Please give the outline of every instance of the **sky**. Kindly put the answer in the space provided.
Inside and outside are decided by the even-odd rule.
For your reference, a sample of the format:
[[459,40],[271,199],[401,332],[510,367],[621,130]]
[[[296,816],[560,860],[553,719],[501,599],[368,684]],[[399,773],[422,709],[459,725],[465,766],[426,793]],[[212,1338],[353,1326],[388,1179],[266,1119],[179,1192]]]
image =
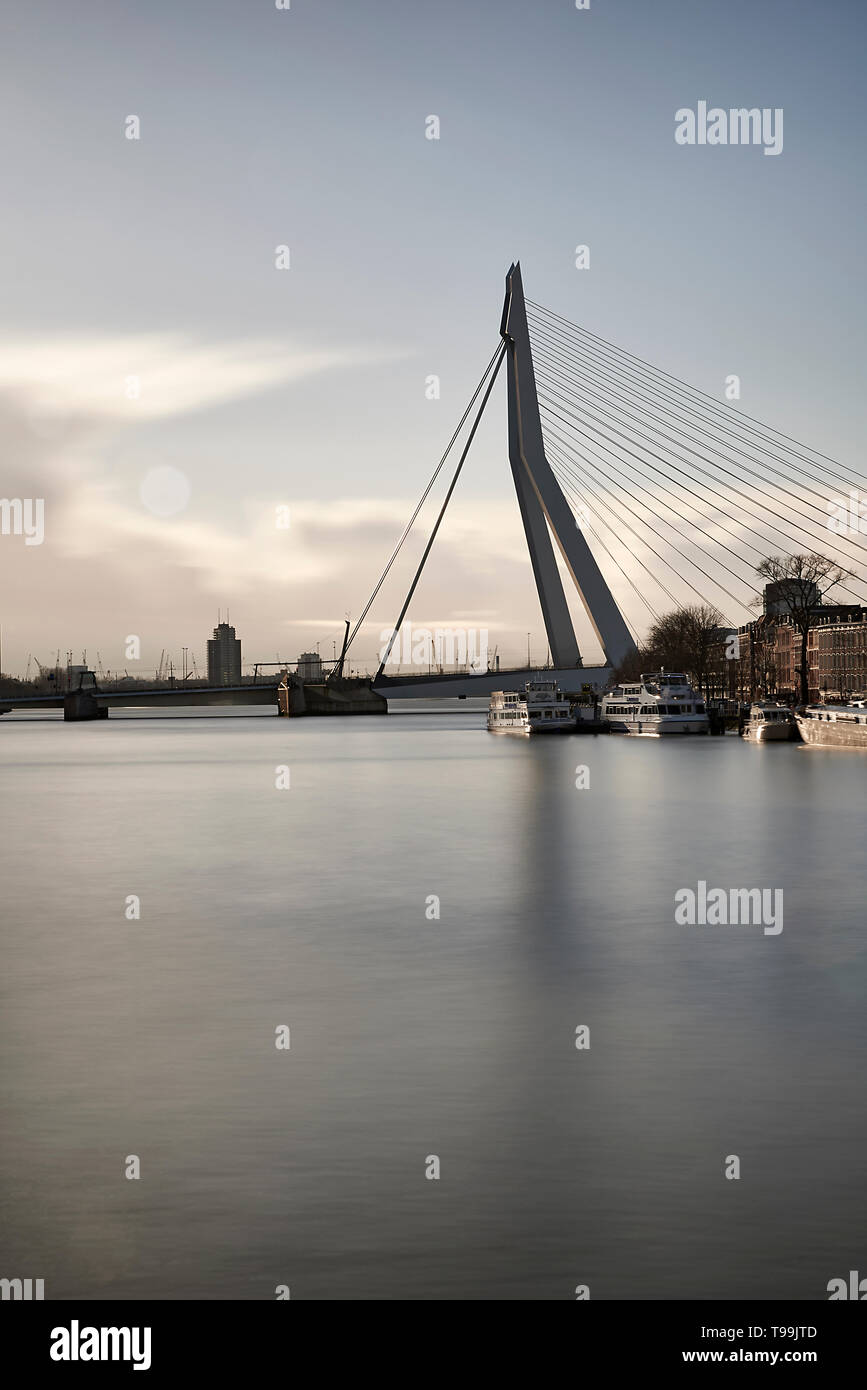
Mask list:
[[[330,657],[346,616],[358,616],[497,343],[506,270],[519,258],[528,297],[719,398],[728,373],[741,377],[741,409],[839,460],[848,473],[863,467],[865,326],[863,261],[865,110],[862,96],[867,10],[858,0],[594,0],[582,11],[570,0],[295,0],[284,10],[270,0],[46,0],[4,8],[0,25],[0,140],[5,213],[0,224],[0,497],[45,499],[44,543],[0,534],[0,617],[3,670],[23,675],[29,655],[53,665],[56,650],[122,670],[128,636],[140,637],[142,674],[187,646],[201,665],[209,632],[227,608],[242,640],[245,667],[315,648]],[[545,655],[544,632],[508,465],[505,384],[498,383],[410,611],[414,624],[484,629],[504,662]],[[784,109],[784,151],[770,158],[759,147],[681,147],[674,140],[676,110],[698,104]],[[427,512],[355,642],[355,664],[375,668],[381,633],[396,617],[435,512]],[[601,551],[599,562],[639,636],[649,617]],[[599,646],[577,601],[575,619],[585,661],[600,660]],[[576,269],[576,245],[590,246],[590,269]],[[425,138],[429,116],[439,117],[439,140]],[[279,246],[289,247],[289,269],[275,267]],[[440,398],[427,399],[426,380],[436,375]]]

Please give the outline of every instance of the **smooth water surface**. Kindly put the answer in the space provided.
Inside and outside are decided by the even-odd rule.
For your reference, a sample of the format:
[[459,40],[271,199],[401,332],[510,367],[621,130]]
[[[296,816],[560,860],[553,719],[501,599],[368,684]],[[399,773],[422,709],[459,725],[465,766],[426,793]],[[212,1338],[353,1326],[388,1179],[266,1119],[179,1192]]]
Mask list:
[[[864,832],[867,754],[707,738],[668,742],[607,737],[510,738],[487,735],[482,712],[289,721],[265,711],[148,717],[113,714],[108,722],[65,726],[57,716],[0,720],[2,909],[2,1275],[46,1279],[46,1298],[266,1298],[286,1283],[295,1299],[568,1299],[585,1283],[593,1298],[826,1298],[827,1280],[864,1266],[867,1051]],[[703,879],[710,887],[773,887],[784,891],[784,928],[677,926],[673,895]],[[728,1156],[740,1157],[740,1180],[725,1179]],[[590,1027],[590,1050],[574,1047],[579,1025]],[[139,1181],[124,1177],[129,1154],[141,1161]],[[274,1047],[279,1026],[290,1027],[290,1050]],[[125,917],[129,895],[140,897],[140,920]],[[589,788],[575,788],[578,765],[589,767]],[[440,1160],[439,1181],[424,1176],[432,1154]]]

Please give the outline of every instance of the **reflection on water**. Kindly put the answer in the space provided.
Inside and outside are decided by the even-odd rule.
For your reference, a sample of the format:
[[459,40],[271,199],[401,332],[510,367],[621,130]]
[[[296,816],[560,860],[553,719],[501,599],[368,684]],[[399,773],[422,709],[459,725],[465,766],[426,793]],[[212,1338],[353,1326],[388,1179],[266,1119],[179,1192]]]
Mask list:
[[[3,878],[2,1201],[5,1276],[45,1277],[47,1297],[268,1298],[284,1283],[296,1298],[568,1298],[585,1282],[594,1298],[825,1298],[828,1279],[863,1264],[867,951],[864,945],[862,817],[867,758],[788,745],[751,747],[732,737],[668,743],[610,738],[498,739],[485,734],[483,714],[461,713],[352,721],[279,721],[266,712],[125,719],[80,726],[8,716],[1,721]],[[676,927],[674,892],[697,885],[782,888],[786,928],[775,938],[754,927]],[[741,1180],[723,1177],[730,1154],[741,1157]],[[141,1180],[123,1177],[130,1154],[141,1158]],[[590,1028],[590,1050],[575,1050],[577,1026]],[[275,788],[278,766],[291,767],[291,789]],[[290,1027],[290,1051],[274,1047],[279,1025]],[[589,766],[590,789],[575,789],[577,765]],[[424,1178],[431,1154],[442,1163],[439,1182]],[[129,896],[140,897],[140,920],[124,916]]]

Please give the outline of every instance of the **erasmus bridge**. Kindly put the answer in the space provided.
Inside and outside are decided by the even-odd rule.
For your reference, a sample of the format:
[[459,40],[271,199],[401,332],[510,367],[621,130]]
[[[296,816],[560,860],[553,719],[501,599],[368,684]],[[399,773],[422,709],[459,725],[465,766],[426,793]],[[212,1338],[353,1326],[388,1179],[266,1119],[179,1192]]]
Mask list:
[[[857,528],[828,527],[833,504],[856,496],[855,484],[833,459],[760,422],[525,297],[519,263],[508,270],[499,344],[449,445],[348,639],[354,640],[475,405],[481,399],[449,487],[394,628],[393,643],[400,631],[503,361],[507,369],[509,460],[548,642],[554,678],[569,694],[585,686],[604,688],[616,668],[638,648],[638,628],[615,599],[605,573],[617,579],[619,592],[630,597],[643,625],[687,601],[716,609],[730,630],[746,622],[758,597],[756,564],[775,554],[824,555],[843,571],[834,600],[863,603],[867,594],[863,546]],[[503,686],[505,673],[386,675],[387,648],[374,681],[376,689],[396,697],[484,694]],[[563,579],[578,595],[604,657],[601,667],[582,662]],[[509,683],[520,686],[539,666],[509,671]]]
[[[864,604],[867,598],[860,504],[853,524],[832,526],[831,514],[845,509],[867,480],[848,477],[836,461],[525,297],[519,263],[509,267],[497,346],[436,468],[356,622],[347,624],[341,655],[326,681],[337,703],[349,697],[345,670],[350,650],[472,415],[471,424],[376,674],[365,687],[390,698],[436,698],[487,694],[493,689],[523,684],[539,667],[389,675],[386,670],[503,363],[507,374],[508,456],[551,659],[550,671],[566,693],[605,688],[615,669],[637,650],[639,627],[687,601],[715,608],[730,629],[746,622],[758,597],[756,564],[769,556],[791,554],[827,556],[837,567],[834,601]],[[111,707],[273,703],[278,699],[277,683],[179,690],[101,691],[90,672],[86,691],[21,699],[0,697],[0,710],[63,707],[67,719],[105,718]],[[583,663],[566,590],[579,598],[602,653],[603,665]]]

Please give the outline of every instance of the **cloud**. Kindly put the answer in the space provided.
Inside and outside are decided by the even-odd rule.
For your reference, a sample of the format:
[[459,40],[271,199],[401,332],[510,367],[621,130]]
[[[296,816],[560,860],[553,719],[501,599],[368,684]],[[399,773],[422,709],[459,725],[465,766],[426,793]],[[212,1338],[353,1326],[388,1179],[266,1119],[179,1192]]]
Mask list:
[[0,339],[0,390],[16,396],[28,412],[35,427],[69,416],[88,416],[93,422],[113,420],[129,424],[175,416],[235,400],[324,371],[397,359],[403,353],[385,349],[347,349],[336,351],[292,348],[281,342],[264,339],[204,344],[182,334],[141,334],[117,336],[73,336],[18,340]]

